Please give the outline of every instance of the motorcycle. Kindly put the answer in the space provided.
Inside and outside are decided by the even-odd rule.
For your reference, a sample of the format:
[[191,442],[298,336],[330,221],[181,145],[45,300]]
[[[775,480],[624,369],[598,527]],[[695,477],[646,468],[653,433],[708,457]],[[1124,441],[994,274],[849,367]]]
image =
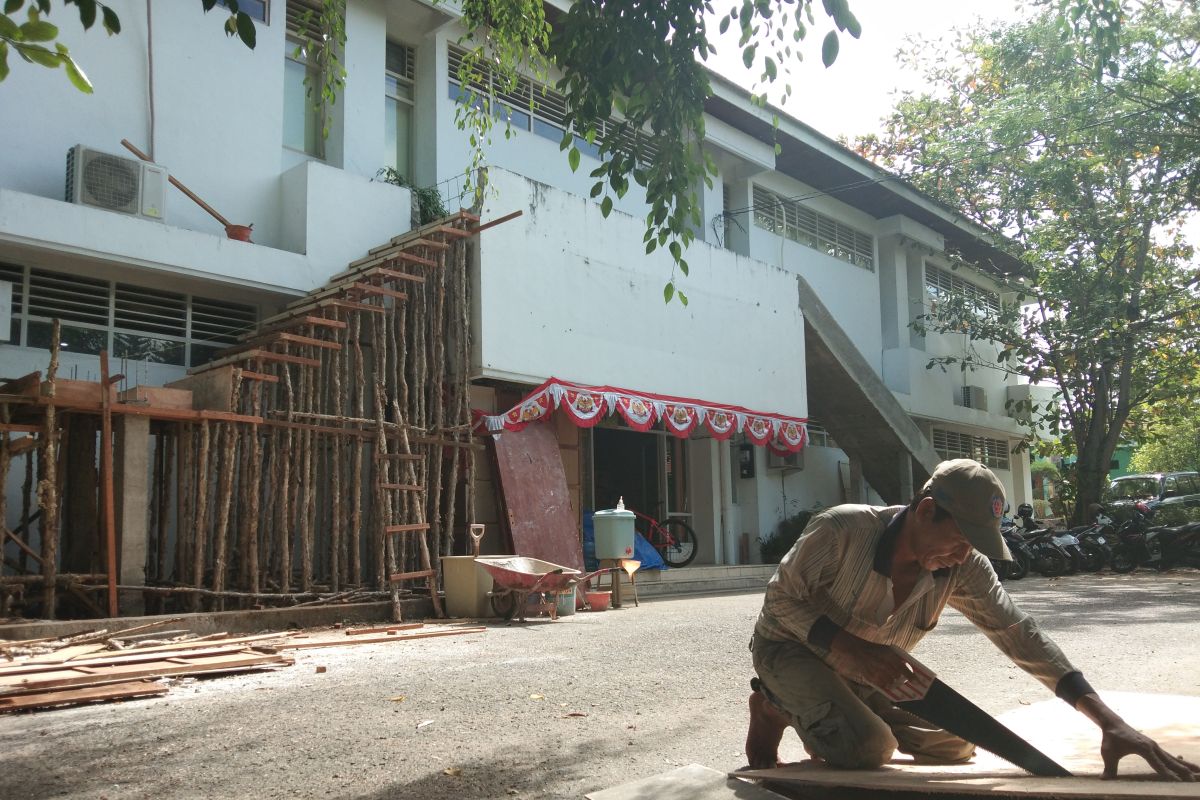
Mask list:
[[1160,534],[1161,530],[1149,527],[1149,521],[1155,513],[1144,501],[1139,501],[1134,504],[1132,517],[1124,522],[1118,530],[1118,541],[1113,550],[1110,563],[1112,570],[1120,574],[1132,573],[1139,566],[1153,566],[1163,569],[1163,544]]
[[[1064,541],[1061,532],[1040,528],[1038,522],[1034,519],[1032,505],[1022,503],[1017,509],[1018,517],[1021,521],[1020,531],[1015,525],[1013,530],[1020,535],[1031,555],[1030,568],[1046,577],[1058,577],[1071,571],[1073,561],[1071,553],[1055,541],[1056,537]],[[1077,539],[1074,545],[1077,550]]]

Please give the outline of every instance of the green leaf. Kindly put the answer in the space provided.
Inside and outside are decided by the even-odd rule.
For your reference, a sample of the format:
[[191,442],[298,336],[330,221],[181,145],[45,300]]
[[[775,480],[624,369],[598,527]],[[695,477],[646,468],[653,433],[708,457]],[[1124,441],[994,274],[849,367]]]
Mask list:
[[568,161],[572,172],[577,171],[580,163],[580,152],[577,147],[572,146],[568,153]]
[[89,94],[93,94],[93,87],[86,75],[74,60],[64,51],[61,56],[63,64],[69,79],[76,89],[84,93]]
[[606,196],[601,203],[601,212],[603,217],[607,218],[611,212],[613,207],[613,201],[611,196]]
[[645,250],[646,254],[650,254],[656,249],[657,245],[657,240],[653,238],[647,241]]
[[218,0],[202,0],[203,9],[205,13],[212,10],[217,4]]
[[7,76],[10,70],[7,63],[8,47],[6,42],[0,41],[0,82],[2,82]]
[[686,294],[681,291],[678,294],[679,299],[684,307],[687,307],[689,302],[688,297]]
[[756,49],[754,45],[749,45],[743,49],[742,55],[744,64],[746,68],[751,68],[754,62]]
[[4,8],[4,14],[11,14],[19,10],[24,4],[24,0],[6,0]]
[[675,287],[673,282],[669,282],[664,285],[663,289],[664,303],[670,303],[675,293]]
[[243,12],[236,13],[236,26],[239,37],[248,49],[254,49],[256,44],[256,28],[253,20],[250,16]]
[[112,9],[107,6],[102,6],[102,12],[103,24],[106,31],[111,35],[119,34],[121,31],[121,24],[118,15]]
[[96,16],[96,4],[95,0],[75,0],[75,4],[78,5],[80,20],[85,30],[90,29],[95,22]]
[[21,36],[19,27],[11,19],[6,16],[0,16],[0,37],[19,40]]
[[730,25],[731,20],[731,16],[725,15],[727,16],[723,17],[719,25],[719,33],[723,35],[728,29]]
[[[686,260],[679,258],[678,263],[680,269],[682,273],[686,276],[690,274],[690,268]],[[685,303],[686,306],[686,300]]]
[[[58,28],[53,24],[43,21],[35,19],[31,19],[31,21],[20,26],[22,37],[25,41],[32,42],[47,42],[52,41],[58,37]],[[31,17],[34,15],[31,10]]]
[[847,11],[846,26],[846,30],[852,37],[856,39],[860,38],[862,30],[860,22],[858,20],[851,12]]
[[777,69],[774,60],[770,57],[766,57],[764,60],[764,68],[768,79],[774,81],[777,76]]
[[590,197],[593,198],[598,197],[602,193],[604,185],[602,181],[599,181],[593,185],[590,193]]
[[672,256],[677,262],[681,259],[681,247],[678,241],[671,241],[669,245],[669,249]]
[[822,60],[825,67],[830,67],[835,61],[837,57],[839,49],[839,43],[837,35],[835,31],[829,31],[825,37],[822,44]]
[[57,54],[50,51],[41,45],[19,44],[14,44],[18,53],[29,61],[51,68],[57,68],[61,65],[62,61],[61,57]]

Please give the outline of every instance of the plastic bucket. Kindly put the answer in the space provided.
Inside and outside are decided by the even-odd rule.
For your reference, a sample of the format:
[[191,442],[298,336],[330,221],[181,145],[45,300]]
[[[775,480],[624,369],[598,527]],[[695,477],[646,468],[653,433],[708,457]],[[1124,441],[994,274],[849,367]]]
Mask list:
[[576,591],[573,589],[569,591],[558,593],[555,598],[556,600],[556,612],[558,616],[565,616],[574,615],[576,610]]

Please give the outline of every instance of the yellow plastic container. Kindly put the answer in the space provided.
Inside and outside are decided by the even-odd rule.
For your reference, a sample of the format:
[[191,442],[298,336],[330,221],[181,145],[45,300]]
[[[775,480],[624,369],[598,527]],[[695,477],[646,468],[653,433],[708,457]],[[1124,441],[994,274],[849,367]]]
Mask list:
[[492,589],[492,577],[476,563],[474,556],[442,556],[443,583],[444,581],[447,614],[452,617],[483,618],[493,616],[487,593]]

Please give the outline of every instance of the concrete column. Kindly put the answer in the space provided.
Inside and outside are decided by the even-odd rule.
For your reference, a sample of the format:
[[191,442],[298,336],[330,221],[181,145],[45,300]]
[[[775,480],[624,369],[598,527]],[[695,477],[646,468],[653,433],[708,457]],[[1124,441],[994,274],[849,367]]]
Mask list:
[[[145,585],[149,538],[149,512],[151,500],[149,469],[151,454],[149,418],[123,414],[114,420],[115,445],[114,452],[114,494],[118,543],[119,583],[125,585]],[[123,614],[140,614],[145,612],[142,593],[126,592],[120,596],[120,609]]]
[[913,482],[912,457],[908,452],[901,451],[898,458],[899,494],[898,502],[907,503],[915,495],[915,489]]
[[719,479],[718,483],[719,489],[720,520],[721,536],[724,547],[724,563],[730,565],[738,564],[738,546],[736,529],[732,517],[732,486],[730,448],[728,443],[712,439],[713,445],[717,452]]
[[865,495],[862,462],[860,458],[854,455],[849,454],[849,475],[848,502],[856,504],[863,502]]

